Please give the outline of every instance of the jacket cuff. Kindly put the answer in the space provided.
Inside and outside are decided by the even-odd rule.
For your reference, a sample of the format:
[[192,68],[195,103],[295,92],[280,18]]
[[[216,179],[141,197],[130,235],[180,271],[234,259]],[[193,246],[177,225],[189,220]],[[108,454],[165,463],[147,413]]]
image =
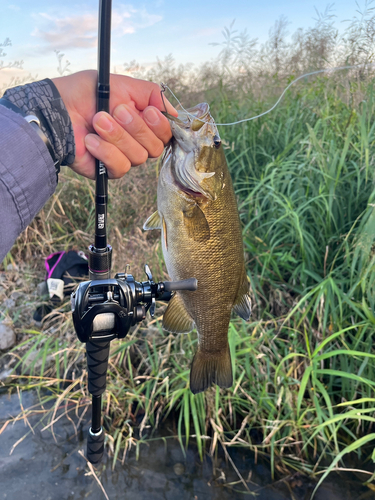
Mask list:
[[35,114],[39,118],[42,130],[48,138],[54,150],[55,158],[63,165],[70,165],[74,162],[75,156],[75,145],[73,127],[69,114],[57,89],[53,82],[49,79],[45,79],[37,82],[33,82],[26,85],[19,86],[9,89],[2,96],[27,113]]

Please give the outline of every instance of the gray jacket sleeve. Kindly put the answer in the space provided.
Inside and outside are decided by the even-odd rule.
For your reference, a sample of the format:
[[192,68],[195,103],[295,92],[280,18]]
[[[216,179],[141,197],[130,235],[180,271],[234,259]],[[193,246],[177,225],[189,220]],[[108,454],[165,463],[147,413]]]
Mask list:
[[0,212],[2,233],[0,240],[0,263],[2,261],[18,236],[23,231],[54,192],[57,184],[55,167],[47,148],[32,127],[18,114],[0,105]]

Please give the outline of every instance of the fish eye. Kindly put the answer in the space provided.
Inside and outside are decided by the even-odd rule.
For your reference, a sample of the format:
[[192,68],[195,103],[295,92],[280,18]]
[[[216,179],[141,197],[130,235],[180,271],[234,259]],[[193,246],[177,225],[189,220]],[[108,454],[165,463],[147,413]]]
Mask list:
[[221,144],[221,140],[220,139],[216,134],[213,139],[214,145],[217,150],[220,146]]

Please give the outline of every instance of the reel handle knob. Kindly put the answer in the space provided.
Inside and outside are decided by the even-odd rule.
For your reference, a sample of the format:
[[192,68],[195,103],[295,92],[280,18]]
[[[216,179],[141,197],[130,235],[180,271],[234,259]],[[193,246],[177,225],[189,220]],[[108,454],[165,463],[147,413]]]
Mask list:
[[189,291],[193,291],[197,290],[198,282],[196,278],[191,278],[187,279],[174,282],[164,282],[164,289],[168,292],[184,290]]

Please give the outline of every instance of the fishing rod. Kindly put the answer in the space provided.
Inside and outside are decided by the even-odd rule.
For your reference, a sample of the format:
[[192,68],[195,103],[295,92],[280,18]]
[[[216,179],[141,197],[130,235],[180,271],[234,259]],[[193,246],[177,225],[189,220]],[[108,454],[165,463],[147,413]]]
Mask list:
[[[112,248],[107,242],[107,223],[108,179],[106,166],[97,159],[95,165],[96,174],[95,205],[95,227],[94,244],[88,248],[89,281],[81,282],[71,296],[71,304],[74,327],[80,341],[86,343],[88,382],[88,389],[92,397],[92,417],[87,440],[87,460],[93,464],[98,464],[102,459],[104,451],[105,434],[102,424],[101,410],[102,406],[102,396],[106,388],[106,379],[111,340],[125,338],[132,326],[145,319],[147,311],[154,317],[156,300],[169,301],[174,291],[183,290],[193,291],[197,289],[197,280],[192,278],[175,282],[154,282],[149,266],[145,265],[147,281],[137,282],[130,273],[118,273],[111,279]],[[100,0],[99,9],[97,111],[110,112],[110,56],[112,0]]]

